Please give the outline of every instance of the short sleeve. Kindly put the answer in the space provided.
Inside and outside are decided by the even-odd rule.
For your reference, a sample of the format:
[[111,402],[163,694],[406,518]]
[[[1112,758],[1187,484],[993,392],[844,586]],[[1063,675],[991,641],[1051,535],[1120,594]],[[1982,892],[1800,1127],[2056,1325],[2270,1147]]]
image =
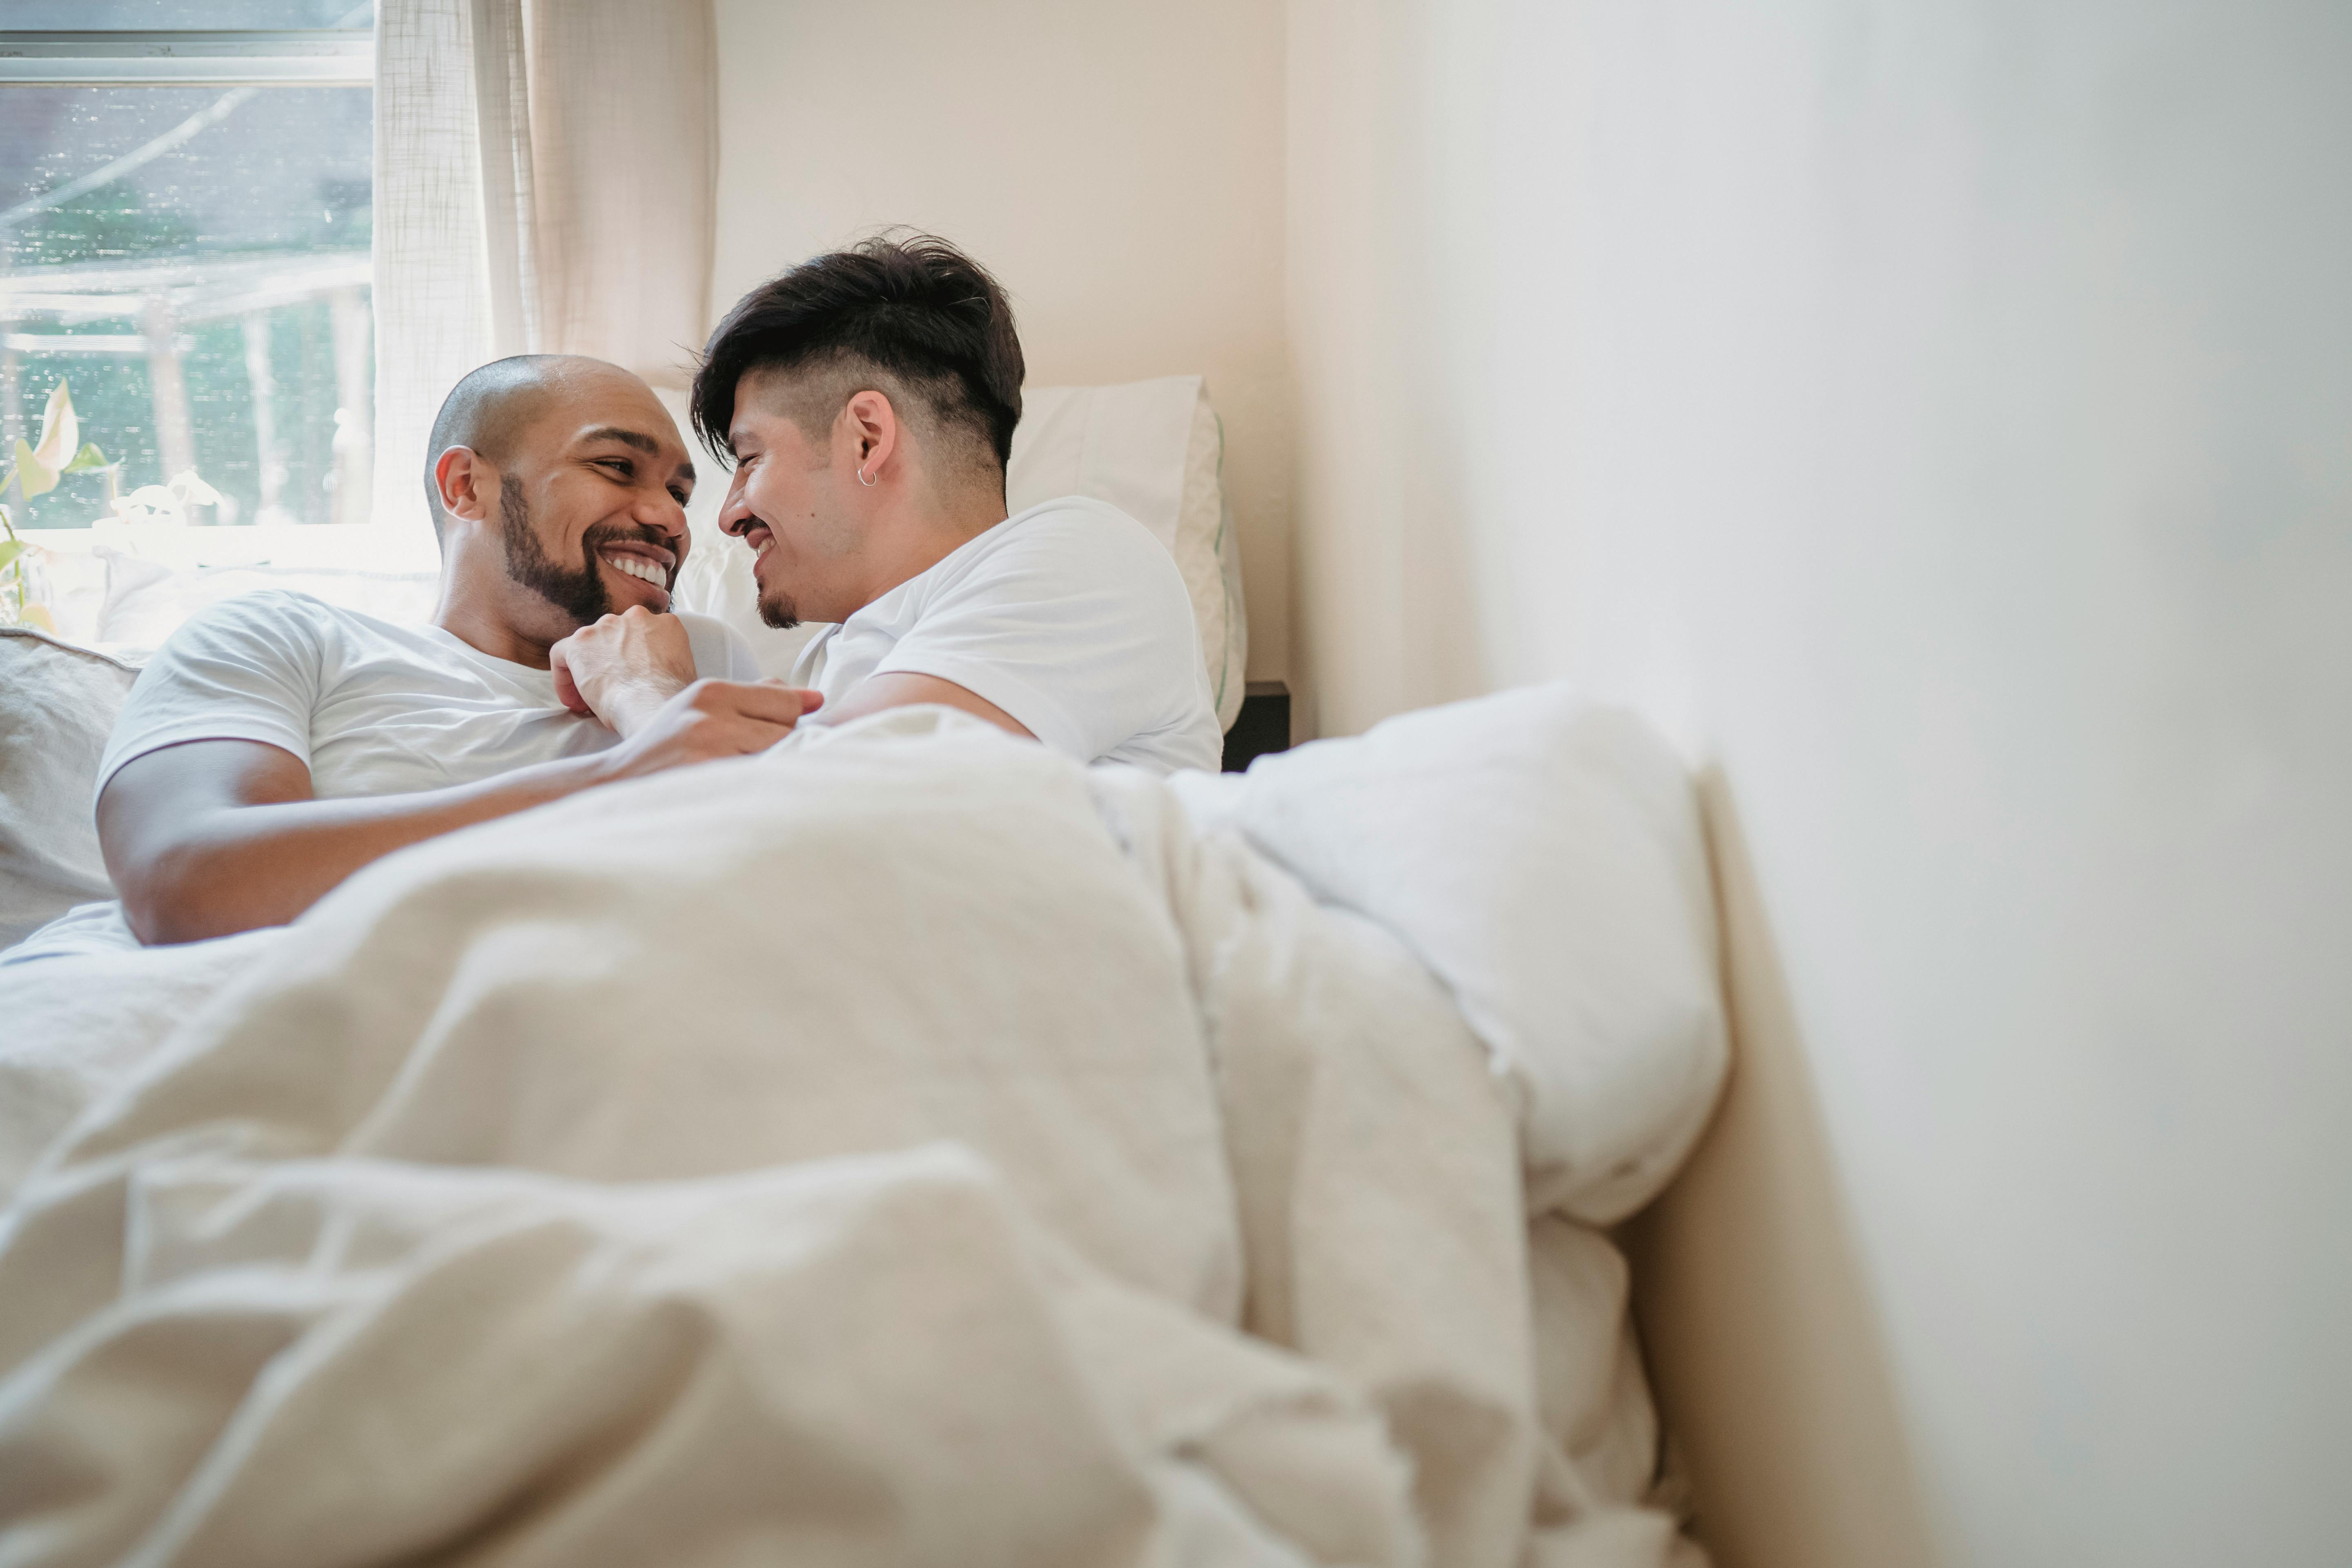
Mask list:
[[300,594],[266,590],[226,601],[196,614],[175,631],[140,674],[118,716],[99,769],[94,801],[122,765],[151,752],[187,742],[215,739],[250,740],[275,745],[310,763],[310,721],[324,686],[328,643],[320,605]]
[[1073,509],[1030,523],[940,590],[873,671],[924,674],[957,683],[1001,709],[1052,748],[1086,762],[1102,757],[1136,738],[1183,726],[1206,696],[1196,626],[1180,574],[1165,550],[1140,525],[1108,509]]

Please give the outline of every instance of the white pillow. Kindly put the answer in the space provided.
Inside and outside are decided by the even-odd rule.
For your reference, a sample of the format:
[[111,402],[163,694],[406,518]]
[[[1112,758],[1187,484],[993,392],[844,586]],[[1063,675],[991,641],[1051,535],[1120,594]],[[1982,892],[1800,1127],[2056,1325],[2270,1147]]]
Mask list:
[[1465,1016],[1521,1091],[1531,1215],[1556,1210],[1590,1224],[1611,1225],[1650,1200],[1673,1174],[1704,1127],[1728,1067],[1709,862],[1693,792],[1682,764],[1657,736],[1632,714],[1591,704],[1554,684],[1396,716],[1358,738],[1322,741],[1255,760],[1245,775],[1178,774],[1173,782],[1197,821],[1231,826],[1303,880],[1318,897],[1387,925],[1447,984]]
[[263,588],[285,588],[310,594],[329,604],[399,624],[418,625],[430,620],[437,600],[438,580],[435,574],[401,574],[325,567],[279,566],[268,564],[174,567],[154,560],[100,547],[106,563],[107,585],[94,641],[131,648],[156,648],[189,616],[227,598]]
[[[1081,494],[1109,501],[1137,519],[1171,550],[1192,597],[1220,727],[1231,727],[1243,700],[1247,637],[1238,546],[1222,482],[1223,430],[1197,374],[1107,386],[1026,388],[1007,474],[1007,505],[1014,512],[1059,496]],[[760,621],[748,551],[713,531],[698,535],[676,585],[677,605],[724,620],[751,640],[763,674],[786,675],[813,629],[781,632]]]
[[1192,600],[1221,729],[1232,726],[1243,697],[1247,639],[1237,545],[1222,483],[1223,430],[1198,374],[1104,386],[1026,388],[1007,475],[1007,506],[1013,512],[1060,496],[1080,493],[1115,504],[1149,528],[1174,556]]
[[55,639],[29,628],[0,627],[0,950],[9,946],[75,905],[113,897],[96,836],[90,795],[108,733],[137,673],[131,666],[107,655]]

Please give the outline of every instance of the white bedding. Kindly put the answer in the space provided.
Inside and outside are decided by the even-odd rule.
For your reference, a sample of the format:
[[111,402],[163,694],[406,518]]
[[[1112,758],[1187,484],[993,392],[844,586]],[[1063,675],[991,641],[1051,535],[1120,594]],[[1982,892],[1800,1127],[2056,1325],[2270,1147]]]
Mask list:
[[[612,788],[416,847],[362,872],[290,930],[118,960],[50,960],[0,972],[1,1177],[88,1100],[24,1179],[0,1227],[0,1560],[11,1563],[881,1563],[1643,1564],[1693,1559],[1652,1493],[1657,1435],[1623,1321],[1623,1267],[1600,1232],[1525,1210],[1518,1127],[1532,1080],[1470,1032],[1465,979],[1408,945],[1401,882],[1367,891],[1360,913],[1328,907],[1244,839],[1246,800],[1204,829],[1168,785],[1123,769],[1082,770],[971,721],[924,710],[851,726],[793,749]],[[1687,1138],[1716,1083],[1685,1067],[1696,1104],[1582,1104],[1578,1131],[1611,1156]],[[1598,1191],[1548,1163],[1548,1188]],[[1510,724],[1570,722],[1558,706]]]

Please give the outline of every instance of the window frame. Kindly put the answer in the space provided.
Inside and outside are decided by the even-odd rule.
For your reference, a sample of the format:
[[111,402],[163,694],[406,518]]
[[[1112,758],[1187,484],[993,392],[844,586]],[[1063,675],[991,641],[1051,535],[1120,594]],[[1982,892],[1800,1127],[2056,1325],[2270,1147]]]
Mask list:
[[373,86],[375,47],[373,27],[287,30],[167,29],[109,31],[22,30],[0,34],[0,86],[102,87]]
[[[0,32],[0,91],[11,87],[215,88],[333,87],[375,88],[376,31],[373,26],[305,29],[205,29],[158,28],[104,30],[17,29]],[[296,524],[246,521],[194,526],[103,521],[90,528],[42,528],[30,535],[47,551],[65,555],[84,555],[99,543],[129,544],[135,553],[187,557],[183,565],[234,564],[291,557],[333,566],[372,564],[383,543],[373,522]],[[37,351],[42,344],[9,342],[17,352]]]

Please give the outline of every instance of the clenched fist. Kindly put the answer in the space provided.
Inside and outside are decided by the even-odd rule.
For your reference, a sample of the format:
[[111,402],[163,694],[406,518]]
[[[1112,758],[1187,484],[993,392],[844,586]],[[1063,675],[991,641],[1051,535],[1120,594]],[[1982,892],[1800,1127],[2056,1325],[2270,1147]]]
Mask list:
[[620,613],[608,615],[552,645],[549,652],[557,695],[572,712],[593,716],[625,738],[641,730],[666,703],[697,679],[688,633],[677,616],[634,605]]

